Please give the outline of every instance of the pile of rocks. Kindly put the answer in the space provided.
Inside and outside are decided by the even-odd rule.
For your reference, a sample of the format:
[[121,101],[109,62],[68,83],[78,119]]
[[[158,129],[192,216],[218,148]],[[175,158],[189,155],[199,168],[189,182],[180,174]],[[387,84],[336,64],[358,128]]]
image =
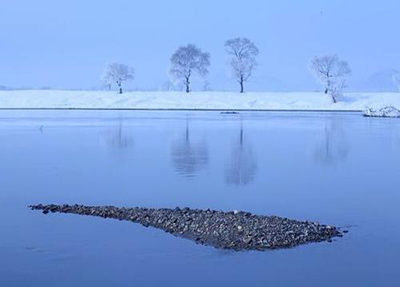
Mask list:
[[342,237],[343,235],[337,228],[313,222],[304,222],[273,216],[260,216],[238,211],[226,212],[210,210],[202,210],[186,208],[164,209],[130,208],[119,208],[111,206],[100,207],[77,205],[39,205],[29,206],[33,210],[41,210],[44,214],[53,213],[68,213],[131,221],[147,227],[151,226],[160,229],[177,236],[193,240],[197,243],[225,249],[240,250],[259,250],[289,248],[313,242],[331,241],[335,237]]

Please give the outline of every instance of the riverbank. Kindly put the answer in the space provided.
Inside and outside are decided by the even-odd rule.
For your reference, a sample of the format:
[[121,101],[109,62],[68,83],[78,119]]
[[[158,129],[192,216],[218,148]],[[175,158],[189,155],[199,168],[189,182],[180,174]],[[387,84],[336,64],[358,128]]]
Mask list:
[[322,93],[315,92],[289,93],[271,93],[263,92],[255,93],[251,92],[243,94],[232,92],[193,92],[189,94],[181,92],[127,92],[121,95],[111,91],[76,91],[54,90],[16,90],[12,91],[0,91],[0,109],[72,109],[147,110],[221,110],[256,111],[293,111],[364,111],[368,106],[377,109],[386,106],[392,106],[400,108],[400,93],[345,93],[344,99],[336,104],[332,103],[330,97]]
[[111,206],[100,207],[76,205],[40,205],[29,206],[33,210],[41,210],[44,214],[53,213],[68,213],[130,221],[147,227],[151,226],[163,230],[176,236],[186,238],[201,244],[223,249],[230,249],[238,251],[245,250],[260,250],[290,248],[300,245],[314,242],[331,241],[335,237],[343,237],[342,233],[335,227],[324,225],[314,222],[303,222],[275,216],[260,216],[238,211],[226,212],[210,210],[194,210],[189,208],[179,209],[118,208]]

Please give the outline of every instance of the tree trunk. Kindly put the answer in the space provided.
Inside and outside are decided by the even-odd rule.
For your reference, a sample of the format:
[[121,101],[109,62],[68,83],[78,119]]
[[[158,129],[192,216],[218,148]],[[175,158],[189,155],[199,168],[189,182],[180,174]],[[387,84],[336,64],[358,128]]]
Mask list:
[[123,93],[122,86],[122,80],[120,79],[117,81],[116,82],[119,88],[119,94],[122,94]]
[[329,89],[327,88],[326,88],[324,93],[327,94],[328,94]]
[[337,103],[337,98],[336,100],[335,96],[332,95],[333,103],[337,104],[335,103]]
[[244,93],[244,82],[243,77],[241,77],[240,82],[240,93]]
[[187,77],[186,78],[186,84],[185,82],[186,88],[186,93],[189,93],[190,91],[190,80],[189,82],[190,77],[191,76]]

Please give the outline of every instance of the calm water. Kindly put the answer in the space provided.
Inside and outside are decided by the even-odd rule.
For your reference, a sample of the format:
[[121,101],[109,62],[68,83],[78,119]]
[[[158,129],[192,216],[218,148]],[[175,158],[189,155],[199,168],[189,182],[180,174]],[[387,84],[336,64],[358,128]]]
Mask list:
[[[279,113],[243,113],[239,115],[222,115],[218,113],[154,112],[0,111],[0,286],[172,286],[400,286],[398,271],[400,267],[400,172],[400,121],[392,119],[366,119],[357,114]],[[332,243],[313,244],[289,250],[266,252],[230,252],[197,245],[190,241],[174,237],[161,231],[125,222],[70,215],[45,215],[28,210],[26,205],[44,203],[160,207],[186,207],[225,210],[243,210],[261,214],[272,214],[298,219],[306,219],[349,228],[350,234]]]

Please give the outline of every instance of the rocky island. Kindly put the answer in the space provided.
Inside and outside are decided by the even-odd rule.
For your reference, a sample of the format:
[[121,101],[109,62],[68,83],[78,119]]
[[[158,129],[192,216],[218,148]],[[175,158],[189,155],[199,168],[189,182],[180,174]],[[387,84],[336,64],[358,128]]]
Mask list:
[[101,217],[129,221],[140,224],[146,227],[154,227],[176,236],[186,238],[201,244],[223,249],[230,249],[238,251],[249,250],[261,250],[291,248],[303,244],[326,241],[331,242],[333,238],[343,236],[347,231],[340,232],[336,227],[320,224],[316,222],[300,221],[274,216],[254,215],[248,212],[236,211],[227,212],[211,210],[204,210],[185,208],[165,209],[133,208],[121,208],[109,206],[57,205],[39,205],[28,206],[33,210],[41,210],[44,214],[53,213],[62,213]]

